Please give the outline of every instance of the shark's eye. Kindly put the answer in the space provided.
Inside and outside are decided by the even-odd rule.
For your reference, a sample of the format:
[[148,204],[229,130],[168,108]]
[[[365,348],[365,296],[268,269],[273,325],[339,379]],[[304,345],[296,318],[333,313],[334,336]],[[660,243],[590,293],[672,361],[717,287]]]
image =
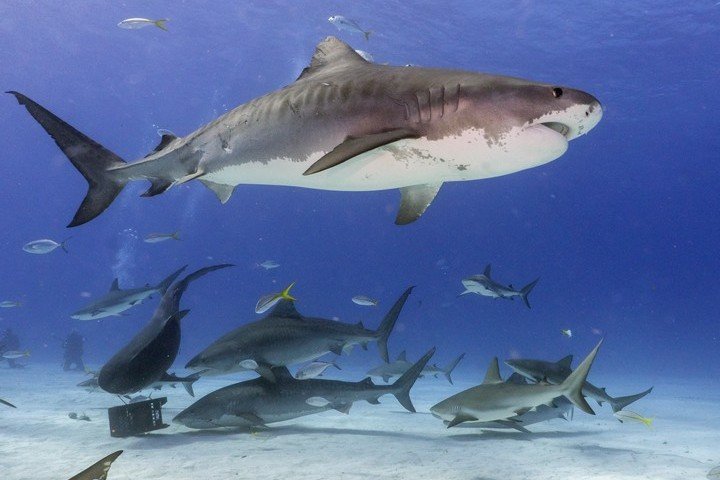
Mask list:
[[552,90],[553,95],[555,98],[559,98],[563,95],[563,91],[562,88],[558,87],[553,87]]

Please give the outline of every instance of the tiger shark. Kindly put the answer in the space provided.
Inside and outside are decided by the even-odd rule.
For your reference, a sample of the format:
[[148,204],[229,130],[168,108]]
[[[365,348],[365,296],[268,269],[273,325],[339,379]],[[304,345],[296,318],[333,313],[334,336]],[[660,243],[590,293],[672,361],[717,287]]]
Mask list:
[[106,480],[110,468],[113,463],[123,452],[123,450],[119,450],[105,457],[81,472],[73,476],[68,480]]
[[238,184],[280,185],[339,191],[369,191],[400,189],[401,201],[395,224],[408,224],[421,217],[444,183],[497,177],[542,165],[565,154],[569,142],[595,128],[604,113],[598,100],[588,93],[568,87],[496,75],[445,69],[382,65],[366,61],[348,45],[334,37],[328,37],[317,46],[310,64],[294,83],[239,106],[183,138],[166,133],[157,147],[144,158],[130,164],[21,93],[10,91],[47,132],[89,183],[89,190],[68,227],[80,226],[98,216],[110,205],[127,183],[140,179],[151,182],[143,197],[159,195],[174,186],[196,179],[213,191],[222,203],[227,202]]

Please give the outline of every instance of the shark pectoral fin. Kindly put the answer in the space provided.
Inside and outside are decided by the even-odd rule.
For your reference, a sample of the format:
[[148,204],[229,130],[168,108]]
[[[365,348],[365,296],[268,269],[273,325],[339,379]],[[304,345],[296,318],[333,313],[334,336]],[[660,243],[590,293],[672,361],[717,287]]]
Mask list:
[[343,353],[344,345],[340,344],[329,345],[329,350],[336,355],[340,356]]
[[208,188],[213,191],[221,203],[224,204],[229,200],[233,192],[235,187],[230,185],[223,184],[217,183],[202,179],[198,180]]
[[506,427],[514,429],[523,433],[531,433],[531,432],[519,424],[518,422],[509,420],[499,420],[495,422]]
[[248,422],[252,426],[265,426],[265,421],[254,413],[250,412],[243,412],[235,415],[241,418]]
[[356,137],[348,137],[331,151],[323,156],[310,166],[302,175],[310,175],[321,172],[325,170],[340,164],[356,156],[387,144],[406,138],[417,138],[421,135],[414,131],[409,129],[398,129]]
[[435,197],[443,183],[432,184],[417,185],[400,188],[401,198],[400,206],[396,217],[395,224],[400,225],[405,225],[413,222],[419,218],[427,209]]
[[349,414],[350,410],[352,406],[352,403],[340,403],[332,406],[333,409],[341,413],[345,414]]
[[455,416],[452,420],[448,422],[447,427],[448,428],[450,428],[465,422],[472,421],[477,421],[478,419],[477,418],[467,414],[459,413],[459,414]]

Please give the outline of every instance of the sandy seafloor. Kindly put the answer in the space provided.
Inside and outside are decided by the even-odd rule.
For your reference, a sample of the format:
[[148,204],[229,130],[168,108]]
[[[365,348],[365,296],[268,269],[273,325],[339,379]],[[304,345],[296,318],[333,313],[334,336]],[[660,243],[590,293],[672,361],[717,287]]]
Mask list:
[[[512,431],[478,431],[466,429],[445,429],[440,421],[427,413],[431,405],[451,394],[478,383],[479,379],[457,378],[453,387],[443,379],[420,379],[411,393],[418,414],[409,414],[390,396],[383,397],[379,406],[356,402],[349,415],[331,411],[282,423],[255,434],[229,430],[194,431],[177,425],[140,437],[117,439],[110,437],[105,408],[119,403],[116,397],[103,393],[88,393],[74,385],[87,377],[81,373],[64,373],[55,365],[32,365],[15,371],[0,367],[0,396],[16,404],[19,409],[0,408],[0,479],[5,480],[67,479],[114,450],[125,450],[110,471],[109,480],[138,479],[466,479],[703,479],[711,468],[720,464],[720,389],[716,383],[668,379],[655,386],[653,393],[635,405],[637,411],[656,418],[653,429],[639,424],[619,424],[607,405],[601,408],[591,401],[597,415],[592,417],[576,410],[573,421],[556,420],[528,427],[534,432],[530,435]],[[180,386],[176,389],[162,389],[169,399],[163,414],[166,422],[192,400]],[[625,379],[623,383],[611,382],[610,394],[632,394],[646,387],[642,379]],[[196,398],[233,381],[216,377],[196,382]],[[70,411],[89,414],[91,423],[68,419]],[[360,371],[342,376],[360,379]]]

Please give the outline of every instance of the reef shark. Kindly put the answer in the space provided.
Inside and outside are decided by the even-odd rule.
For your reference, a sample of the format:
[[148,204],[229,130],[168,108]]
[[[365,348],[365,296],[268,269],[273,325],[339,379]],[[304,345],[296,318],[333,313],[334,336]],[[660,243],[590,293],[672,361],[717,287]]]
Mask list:
[[123,450],[119,450],[105,457],[91,466],[69,479],[70,480],[107,480],[107,475],[112,464],[123,452]]
[[562,395],[587,414],[595,414],[582,395],[582,386],[589,372],[590,368],[602,342],[601,341],[571,375],[561,385],[552,385],[544,383],[534,384],[514,384],[503,382],[500,376],[497,358],[492,360],[482,384],[471,388],[450,397],[431,407],[431,413],[446,422],[448,428],[467,422],[517,422],[516,417],[524,414],[541,405],[554,406],[553,400]]
[[[410,368],[413,364],[407,361],[406,352],[402,351],[394,362],[385,363],[374,368],[368,371],[367,375],[373,377],[381,377],[385,383],[389,382],[390,378],[400,376]],[[426,375],[431,375],[437,378],[438,374],[443,374],[452,386],[453,383],[451,373],[460,361],[465,357],[464,353],[457,357],[445,367],[441,367],[436,364],[428,365],[421,371],[421,376]]]
[[220,374],[238,371],[254,370],[269,380],[274,381],[273,367],[286,366],[311,360],[327,353],[341,354],[358,343],[365,348],[369,342],[376,342],[382,359],[388,361],[387,340],[413,287],[409,287],[400,297],[386,315],[377,330],[369,330],[360,323],[353,325],[327,319],[304,317],[296,309],[292,300],[282,300],[262,319],[237,328],[219,338],[187,363],[186,369],[206,369],[209,374]]
[[415,412],[415,408],[409,396],[409,392],[426,364],[434,353],[434,348],[429,351],[394,383],[390,385],[375,385],[369,377],[359,382],[314,379],[302,380],[295,379],[284,366],[273,369],[276,381],[272,382],[262,377],[228,386],[211,393],[202,398],[178,414],[172,421],[196,429],[225,427],[229,426],[252,427],[283,421],[332,409],[348,414],[353,402],[364,400],[372,404],[379,404],[379,397],[388,394],[394,395],[404,408],[411,412]]
[[163,193],[173,186],[197,179],[213,191],[222,203],[227,202],[238,184],[280,185],[339,191],[373,191],[400,188],[401,198],[396,224],[407,224],[421,217],[444,183],[497,177],[545,164],[565,154],[569,142],[595,128],[602,116],[602,106],[594,96],[572,88],[502,76],[445,69],[382,65],[369,62],[336,37],[328,37],[318,45],[309,65],[292,84],[245,103],[186,136],[163,135],[160,144],[144,158],[130,164],[16,90],[10,92],[47,131],[89,184],[88,192],[69,226],[83,225],[103,212],[130,181],[147,180],[151,185],[143,195],[149,197]]
[[169,287],[186,267],[182,267],[155,286],[147,285],[143,287],[128,289],[124,290],[120,289],[118,279],[114,279],[108,292],[102,297],[79,310],[71,315],[72,318],[80,320],[94,320],[105,317],[112,316],[118,316],[123,312],[140,303],[152,295],[156,293],[163,295]]
[[520,290],[515,290],[512,285],[505,286],[496,281],[491,278],[491,266],[489,263],[482,274],[469,277],[462,280],[462,283],[466,290],[459,295],[474,294],[496,298],[513,299],[516,297],[520,297],[527,307],[531,308],[528,298],[528,296],[539,280],[538,278],[531,282]]
[[102,367],[97,378],[99,387],[108,392],[119,395],[133,393],[149,387],[163,378],[177,356],[181,335],[180,321],[190,310],[180,310],[179,305],[181,297],[191,282],[210,272],[231,266],[226,264],[203,268],[187,276],[182,280],[175,283],[167,290],[149,322],[122,348]]
[[[571,366],[573,358],[571,354],[556,362],[528,359],[514,359],[505,361],[505,363],[518,373],[529,379],[537,382],[542,381],[546,381],[552,384],[559,384],[569,377],[572,372]],[[652,387],[639,394],[621,397],[612,397],[606,393],[605,388],[600,388],[595,386],[586,380],[582,387],[582,391],[583,395],[593,398],[601,407],[603,402],[607,402],[612,406],[613,412],[617,412],[647,395],[652,391]]]

